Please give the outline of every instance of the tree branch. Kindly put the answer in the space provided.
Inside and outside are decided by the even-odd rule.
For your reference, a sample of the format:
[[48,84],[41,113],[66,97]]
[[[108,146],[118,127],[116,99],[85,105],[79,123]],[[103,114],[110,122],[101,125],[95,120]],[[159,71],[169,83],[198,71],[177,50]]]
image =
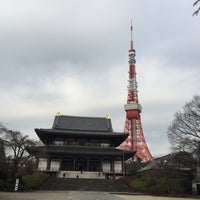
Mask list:
[[[200,5],[199,8],[193,13],[193,17],[195,14],[197,16],[200,10]],[[193,4],[193,6],[196,6],[200,1],[200,0],[196,0]]]

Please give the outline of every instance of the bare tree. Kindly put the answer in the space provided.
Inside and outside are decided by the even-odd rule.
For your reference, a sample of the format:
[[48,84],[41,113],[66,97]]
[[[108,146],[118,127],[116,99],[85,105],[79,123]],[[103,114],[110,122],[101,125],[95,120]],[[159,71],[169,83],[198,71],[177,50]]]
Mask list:
[[194,15],[198,15],[198,14],[200,11],[200,0],[196,0],[193,4],[193,6],[197,6],[198,5],[199,6],[197,10],[193,13],[193,17]]
[[5,180],[7,177],[7,167],[6,163],[5,154],[3,142],[0,138],[0,181],[1,179],[0,184],[0,188],[2,185],[2,180]]
[[31,145],[34,145],[35,143],[33,140],[29,139],[28,135],[26,135],[24,136],[21,132],[17,131],[13,131],[8,129],[1,124],[0,125],[0,129],[1,137],[3,141],[6,152],[6,156],[8,157],[10,156],[12,161],[13,161],[14,166],[14,170],[15,176],[19,167],[23,165],[30,157],[31,156],[26,150],[27,147]]
[[198,156],[200,156],[200,96],[197,95],[193,97],[193,98],[190,102],[186,103],[184,107],[183,108],[183,112],[178,112],[175,114],[175,118],[172,122],[168,129],[168,137],[173,149],[181,151],[179,150],[190,152],[197,155]]

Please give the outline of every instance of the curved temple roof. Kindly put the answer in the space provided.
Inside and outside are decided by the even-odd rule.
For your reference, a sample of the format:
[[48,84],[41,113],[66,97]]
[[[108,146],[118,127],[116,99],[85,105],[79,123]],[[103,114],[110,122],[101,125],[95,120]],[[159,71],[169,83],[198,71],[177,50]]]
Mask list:
[[52,140],[56,138],[62,138],[67,139],[65,138],[89,139],[108,140],[116,147],[120,145],[128,136],[128,134],[116,132],[113,132],[111,121],[111,119],[107,118],[84,117],[74,116],[66,116],[63,115],[59,116],[55,116],[55,117],[52,129],[35,129],[36,132],[38,136],[43,143],[45,143]]
[[48,129],[35,129],[36,132],[38,136],[43,143],[47,143],[46,142],[56,138],[66,138],[89,139],[94,139],[107,140],[111,140],[109,141],[115,145],[113,146],[119,146],[128,136],[128,134],[115,132],[109,132],[91,131],[84,131],[66,130]]

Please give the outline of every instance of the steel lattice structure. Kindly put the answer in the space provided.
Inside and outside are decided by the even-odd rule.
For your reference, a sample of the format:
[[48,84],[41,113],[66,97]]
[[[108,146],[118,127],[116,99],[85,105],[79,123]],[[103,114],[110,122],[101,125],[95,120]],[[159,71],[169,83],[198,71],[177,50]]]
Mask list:
[[129,70],[128,91],[127,103],[124,107],[126,113],[126,117],[124,129],[124,132],[129,134],[128,138],[121,144],[119,148],[121,149],[128,150],[132,150],[136,151],[136,157],[140,159],[141,161],[146,162],[152,159],[152,156],[149,150],[144,137],[141,120],[140,115],[142,108],[138,100],[138,95],[137,86],[136,75],[135,62],[136,64],[135,57],[135,50],[133,46],[133,31],[132,22],[131,25],[131,37],[129,55]]

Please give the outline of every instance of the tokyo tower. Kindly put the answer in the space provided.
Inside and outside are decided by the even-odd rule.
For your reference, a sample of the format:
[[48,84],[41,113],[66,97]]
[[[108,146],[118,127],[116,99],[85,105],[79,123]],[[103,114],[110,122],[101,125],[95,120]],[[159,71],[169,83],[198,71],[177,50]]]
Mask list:
[[124,107],[126,114],[125,124],[124,128],[124,132],[129,134],[128,138],[121,144],[119,148],[121,149],[128,150],[132,150],[136,151],[136,158],[144,162],[150,161],[152,158],[152,156],[149,150],[144,137],[140,115],[142,108],[138,100],[138,95],[137,86],[136,75],[135,62],[136,64],[135,57],[135,51],[133,45],[133,32],[132,21],[130,29],[131,33],[131,37],[129,55],[129,73],[128,88],[127,86],[128,92],[127,103]]

